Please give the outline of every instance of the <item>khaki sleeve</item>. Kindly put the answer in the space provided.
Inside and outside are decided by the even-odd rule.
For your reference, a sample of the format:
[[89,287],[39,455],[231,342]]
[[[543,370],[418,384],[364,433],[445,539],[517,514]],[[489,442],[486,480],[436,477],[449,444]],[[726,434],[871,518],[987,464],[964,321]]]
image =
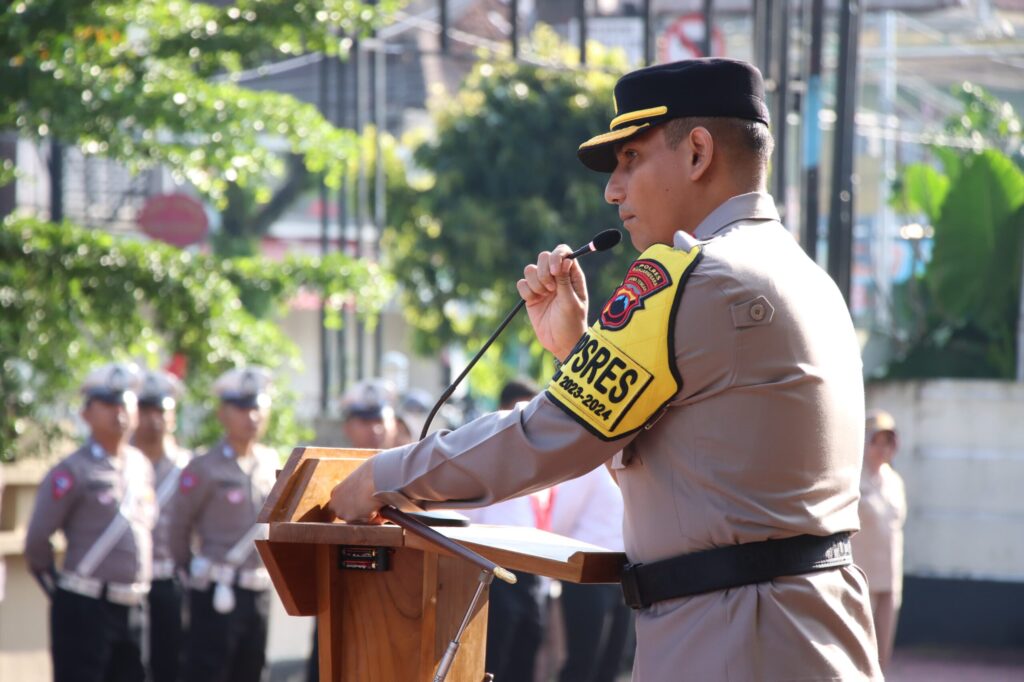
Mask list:
[[37,489],[34,506],[26,534],[25,554],[28,565],[33,573],[48,572],[54,565],[54,553],[50,538],[57,530],[62,528],[68,515],[73,508],[84,485],[84,481],[78,479],[68,463],[62,462],[50,470]]
[[690,278],[680,302],[675,325],[675,360],[683,383],[675,404],[699,400],[730,387],[735,381],[738,370],[738,356],[736,327],[728,301],[730,296],[716,283],[715,277],[698,268]]
[[197,518],[202,510],[211,485],[208,474],[203,470],[201,459],[193,459],[183,470],[179,477],[177,491],[173,494],[169,503],[168,541],[170,555],[178,567],[187,567],[192,557],[192,537]]
[[510,410],[487,414],[453,431],[432,434],[418,443],[382,452],[374,458],[374,482],[379,500],[406,510],[483,506],[547,487],[582,474],[600,465],[633,439],[632,434],[613,441],[605,441],[590,433],[542,393],[529,402]]

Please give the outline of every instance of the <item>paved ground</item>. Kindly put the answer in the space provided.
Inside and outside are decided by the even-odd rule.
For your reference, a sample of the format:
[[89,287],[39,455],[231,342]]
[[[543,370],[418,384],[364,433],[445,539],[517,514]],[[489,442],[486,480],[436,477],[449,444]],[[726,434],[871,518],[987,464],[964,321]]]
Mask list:
[[[1008,650],[989,651],[977,650],[958,650],[952,651],[933,648],[917,648],[913,649],[897,649],[886,678],[888,682],[1024,682],[1024,649],[1012,651]],[[277,663],[272,671],[271,682],[305,682],[300,663]],[[629,674],[624,674],[618,682],[629,682]]]
[[988,651],[980,650],[959,650],[953,651],[930,648],[897,649],[887,676],[888,682],[1013,682],[1024,681],[1024,649]]

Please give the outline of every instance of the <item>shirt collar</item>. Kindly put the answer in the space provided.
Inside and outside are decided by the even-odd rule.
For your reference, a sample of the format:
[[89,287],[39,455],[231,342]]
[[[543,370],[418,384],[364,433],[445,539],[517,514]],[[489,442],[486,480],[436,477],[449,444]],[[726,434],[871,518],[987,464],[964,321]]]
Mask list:
[[103,447],[99,443],[94,440],[90,439],[88,445],[91,456],[95,459],[102,460],[108,458],[109,455]]
[[780,221],[780,217],[773,199],[770,194],[759,192],[752,192],[732,197],[712,211],[698,226],[694,232],[694,236],[698,239],[709,239],[726,227],[741,220],[769,220]]

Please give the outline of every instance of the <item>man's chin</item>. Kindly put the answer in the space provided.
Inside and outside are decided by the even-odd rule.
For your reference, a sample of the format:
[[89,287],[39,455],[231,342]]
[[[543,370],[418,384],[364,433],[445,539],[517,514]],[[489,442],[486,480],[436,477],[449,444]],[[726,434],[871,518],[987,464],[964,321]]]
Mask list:
[[631,242],[635,250],[642,253],[644,251],[651,245],[645,241],[631,234]]

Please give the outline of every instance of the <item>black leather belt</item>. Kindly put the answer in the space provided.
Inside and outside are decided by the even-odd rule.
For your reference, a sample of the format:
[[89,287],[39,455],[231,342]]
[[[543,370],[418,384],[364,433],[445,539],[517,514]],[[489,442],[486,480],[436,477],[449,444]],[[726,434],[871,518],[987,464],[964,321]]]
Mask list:
[[850,565],[852,558],[848,531],[824,537],[808,535],[729,546],[686,554],[647,564],[627,564],[622,573],[622,588],[627,605],[635,609],[645,608],[660,601],[769,581],[782,576],[801,574]]

